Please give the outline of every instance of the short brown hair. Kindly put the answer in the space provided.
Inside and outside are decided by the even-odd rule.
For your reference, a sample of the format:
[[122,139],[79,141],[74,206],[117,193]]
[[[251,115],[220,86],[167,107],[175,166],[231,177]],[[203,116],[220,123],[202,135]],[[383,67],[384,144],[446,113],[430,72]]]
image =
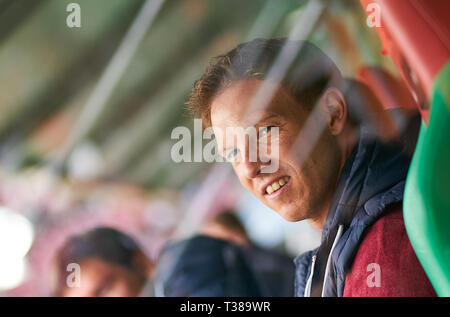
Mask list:
[[294,41],[283,38],[278,39],[256,39],[239,45],[227,53],[213,58],[202,77],[195,83],[187,104],[190,111],[195,117],[200,117],[206,126],[210,126],[210,109],[213,98],[220,90],[238,81],[249,79],[257,79],[261,80],[268,79],[272,74],[271,69],[275,64],[280,53],[285,49],[295,54],[293,61],[281,80],[275,78],[285,88],[303,105],[311,109],[320,95],[330,86],[338,87],[342,81],[342,77],[340,71],[331,59],[317,47],[308,41]]

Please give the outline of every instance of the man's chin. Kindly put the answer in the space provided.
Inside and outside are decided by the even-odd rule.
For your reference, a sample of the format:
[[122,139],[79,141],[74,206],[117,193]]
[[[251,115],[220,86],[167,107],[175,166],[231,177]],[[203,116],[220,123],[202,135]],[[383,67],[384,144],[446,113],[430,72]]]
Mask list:
[[307,218],[296,211],[288,210],[281,210],[278,212],[277,213],[287,221],[290,222],[296,222],[301,221],[306,219]]

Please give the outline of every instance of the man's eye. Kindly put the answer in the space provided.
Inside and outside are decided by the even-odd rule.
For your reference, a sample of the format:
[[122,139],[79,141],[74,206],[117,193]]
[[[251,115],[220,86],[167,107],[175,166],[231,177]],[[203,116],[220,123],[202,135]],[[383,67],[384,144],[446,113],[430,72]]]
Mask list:
[[268,127],[263,127],[259,129],[259,137],[264,137],[268,135],[272,128],[274,128],[274,126],[266,126]]
[[227,160],[232,160],[239,152],[239,150],[238,149],[234,149],[230,151],[227,155]]

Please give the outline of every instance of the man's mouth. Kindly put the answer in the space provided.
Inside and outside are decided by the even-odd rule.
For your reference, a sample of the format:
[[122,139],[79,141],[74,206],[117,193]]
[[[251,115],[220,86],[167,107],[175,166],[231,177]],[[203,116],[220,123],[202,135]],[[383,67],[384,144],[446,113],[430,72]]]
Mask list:
[[288,176],[284,176],[279,179],[273,182],[265,188],[265,195],[270,196],[272,196],[279,192],[289,181],[290,177]]

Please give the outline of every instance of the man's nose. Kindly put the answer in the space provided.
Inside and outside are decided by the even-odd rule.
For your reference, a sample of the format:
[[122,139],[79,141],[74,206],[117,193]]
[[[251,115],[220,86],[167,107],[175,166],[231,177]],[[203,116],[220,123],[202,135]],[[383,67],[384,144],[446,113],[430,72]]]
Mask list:
[[243,151],[244,154],[239,163],[239,167],[241,170],[242,175],[249,179],[257,177],[261,172],[262,166],[270,164],[270,161],[266,162],[267,158],[262,162],[259,156],[258,150],[257,146],[251,146],[247,143],[245,147],[245,151]]
[[253,162],[246,158],[243,161],[239,162],[239,168],[241,175],[249,179],[255,178],[259,175],[261,170],[259,162]]

